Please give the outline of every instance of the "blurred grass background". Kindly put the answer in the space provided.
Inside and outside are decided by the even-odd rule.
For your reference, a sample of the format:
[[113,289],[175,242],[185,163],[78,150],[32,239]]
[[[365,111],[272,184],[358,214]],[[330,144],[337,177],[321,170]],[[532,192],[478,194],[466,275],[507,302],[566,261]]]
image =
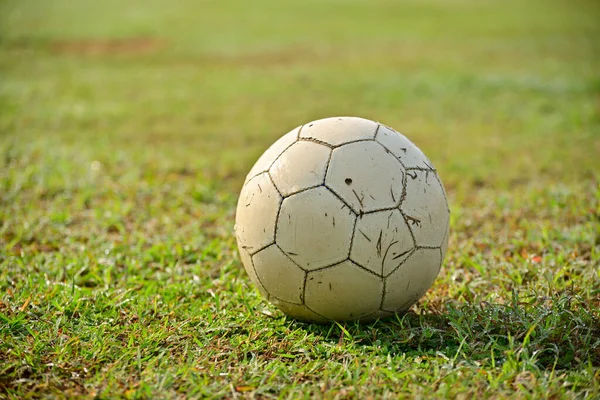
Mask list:
[[[380,396],[394,394],[431,396],[476,395],[487,388],[501,398],[524,386],[532,396],[598,395],[600,278],[599,274],[600,66],[600,3],[593,1],[346,0],[306,1],[79,1],[1,0],[0,9],[0,231],[0,393],[18,398],[27,393],[93,396],[116,393],[137,398],[188,394],[233,397],[238,393],[270,395]],[[295,324],[261,301],[239,266],[232,235],[235,201],[245,175],[259,155],[280,135],[309,120],[336,115],[357,115],[390,125],[410,137],[436,165],[449,193],[453,215],[450,254],[436,284],[407,319],[366,328],[306,327]],[[347,376],[349,356],[358,363],[352,376]],[[534,355],[558,347],[556,358]],[[492,303],[495,311],[485,314],[478,305]],[[524,305],[514,300],[519,295],[536,299]],[[503,315],[504,304],[516,307]],[[492,352],[499,361],[485,361]]]
[[55,146],[56,139],[78,148],[82,163],[119,153],[138,162],[183,164],[219,177],[239,177],[273,139],[305,121],[332,115],[359,115],[382,121],[409,135],[448,174],[449,186],[464,179],[503,183],[564,173],[573,178],[586,177],[599,168],[595,156],[600,150],[597,137],[599,80],[598,5],[594,2],[501,2],[432,1],[420,2],[376,1],[275,2],[262,0],[252,3],[234,1],[130,2],[2,2],[3,71],[2,96],[11,113],[3,113],[3,131],[44,138],[47,146]]

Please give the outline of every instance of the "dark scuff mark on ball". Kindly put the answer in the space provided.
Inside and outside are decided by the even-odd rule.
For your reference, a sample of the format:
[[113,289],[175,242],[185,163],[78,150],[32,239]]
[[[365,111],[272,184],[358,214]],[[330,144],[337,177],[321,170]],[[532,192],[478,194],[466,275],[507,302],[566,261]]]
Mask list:
[[401,257],[405,255],[411,251],[412,250],[409,250],[405,251],[397,255],[392,258],[394,260],[396,260]]
[[362,231],[359,229],[358,229],[359,231],[365,238],[366,239],[370,242],[372,242],[370,238]]
[[410,221],[412,225],[416,225],[416,226],[420,227],[421,222],[422,221],[418,219],[407,215],[406,218]]
[[252,201],[254,197],[254,192],[246,205],[246,207],[249,207],[250,206]]
[[364,207],[363,203],[363,199],[360,198],[355,190],[353,188],[353,192],[359,203],[362,209]]

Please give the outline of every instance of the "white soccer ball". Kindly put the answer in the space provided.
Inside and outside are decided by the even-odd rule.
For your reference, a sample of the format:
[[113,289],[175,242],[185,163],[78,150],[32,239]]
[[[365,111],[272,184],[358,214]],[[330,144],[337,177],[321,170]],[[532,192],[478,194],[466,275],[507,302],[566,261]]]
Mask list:
[[251,279],[265,297],[287,314],[297,319],[316,322],[377,319],[405,311],[427,291],[438,274],[447,249],[449,222],[449,211],[443,186],[433,165],[419,149],[403,135],[379,123],[357,117],[335,117],[310,122],[295,129],[283,136],[265,151],[248,174],[238,201],[235,230],[241,259]]

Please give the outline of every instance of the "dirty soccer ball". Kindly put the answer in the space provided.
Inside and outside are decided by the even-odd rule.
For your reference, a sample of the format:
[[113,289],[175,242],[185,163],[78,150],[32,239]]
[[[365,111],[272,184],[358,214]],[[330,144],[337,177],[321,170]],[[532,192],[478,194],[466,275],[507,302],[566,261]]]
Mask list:
[[363,321],[381,318],[405,311],[429,289],[439,271],[447,249],[449,221],[449,211],[443,186],[433,165],[421,151],[403,135],[379,123],[357,117],[336,117],[319,120],[300,126],[280,138],[259,159],[249,173],[240,194],[236,215],[236,234],[241,260],[252,281],[266,298],[290,316],[301,320],[317,322],[359,320]]

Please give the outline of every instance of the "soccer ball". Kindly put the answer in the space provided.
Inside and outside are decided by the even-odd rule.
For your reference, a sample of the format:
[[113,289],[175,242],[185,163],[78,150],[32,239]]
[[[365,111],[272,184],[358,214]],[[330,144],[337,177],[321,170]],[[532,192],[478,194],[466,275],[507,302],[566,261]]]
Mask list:
[[445,191],[434,166],[420,150],[403,135],[379,123],[356,117],[335,117],[310,122],[295,129],[280,138],[261,156],[247,176],[238,201],[235,230],[241,260],[252,281],[266,298],[291,317],[302,320],[315,322],[359,320],[364,321],[385,317],[407,310],[428,290],[438,273],[445,255],[448,241],[449,213]]

